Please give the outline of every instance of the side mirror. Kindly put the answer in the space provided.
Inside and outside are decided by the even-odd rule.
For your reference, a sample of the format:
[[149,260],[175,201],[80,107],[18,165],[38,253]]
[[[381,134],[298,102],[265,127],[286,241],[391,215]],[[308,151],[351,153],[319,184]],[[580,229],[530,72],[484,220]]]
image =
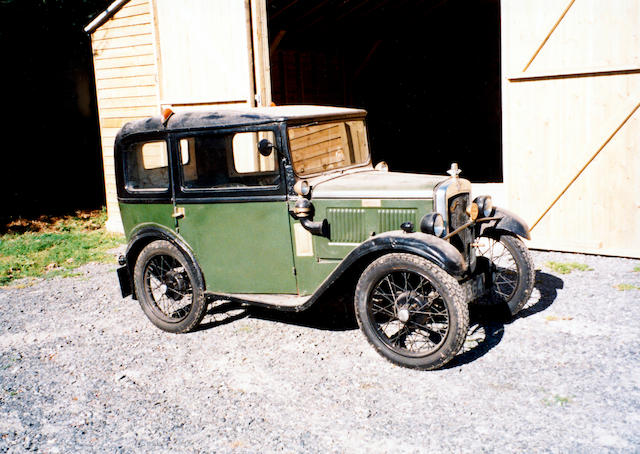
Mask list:
[[259,152],[262,156],[266,157],[270,156],[274,148],[273,144],[267,139],[262,139],[258,142],[257,147]]

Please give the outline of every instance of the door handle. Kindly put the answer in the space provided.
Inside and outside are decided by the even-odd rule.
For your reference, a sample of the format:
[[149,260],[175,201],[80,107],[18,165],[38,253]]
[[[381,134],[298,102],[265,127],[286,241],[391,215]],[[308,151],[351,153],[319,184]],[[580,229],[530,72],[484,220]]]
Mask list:
[[183,207],[174,207],[174,210],[171,216],[176,219],[181,219],[185,217],[185,208]]

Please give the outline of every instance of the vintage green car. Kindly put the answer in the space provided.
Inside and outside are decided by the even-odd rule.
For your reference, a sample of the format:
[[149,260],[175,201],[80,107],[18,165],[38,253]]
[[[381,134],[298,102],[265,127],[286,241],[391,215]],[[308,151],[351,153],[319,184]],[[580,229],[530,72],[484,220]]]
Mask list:
[[528,226],[516,216],[493,205],[490,196],[471,197],[471,184],[458,176],[457,164],[452,164],[449,177],[390,172],[384,162],[372,166],[364,110],[313,106],[281,106],[277,107],[182,113],[164,112],[163,116],[127,123],[117,135],[114,154],[120,213],[129,244],[118,271],[123,297],[133,294],[152,323],[168,332],[188,332],[200,323],[212,297],[290,311],[304,311],[336,284],[354,299],[356,319],[367,339],[380,354],[398,365],[429,370],[444,365],[460,351],[469,327],[468,302],[501,305],[515,315],[526,303],[533,288],[534,268],[528,250],[519,237],[529,238]]

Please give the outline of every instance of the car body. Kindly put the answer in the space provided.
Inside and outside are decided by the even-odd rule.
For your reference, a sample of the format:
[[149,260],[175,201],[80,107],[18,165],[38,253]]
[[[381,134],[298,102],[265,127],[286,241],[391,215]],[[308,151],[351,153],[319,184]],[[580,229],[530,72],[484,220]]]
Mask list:
[[[527,250],[517,236],[529,238],[528,226],[516,216],[493,205],[488,195],[471,200],[471,183],[459,177],[457,165],[453,164],[448,176],[389,172],[385,163],[372,166],[364,110],[314,106],[283,106],[278,107],[165,114],[126,124],[116,136],[114,153],[120,213],[129,245],[118,270],[123,296],[133,295],[154,324],[167,331],[182,332],[193,329],[204,316],[207,295],[283,310],[305,310],[337,283],[350,279],[358,320],[369,341],[388,359],[403,366],[430,369],[440,366],[457,354],[466,333],[469,302],[478,301],[505,305],[513,314],[522,308],[533,286],[533,267]],[[493,260],[496,247],[511,254],[511,262],[504,266]],[[417,335],[427,347],[420,349],[407,347]],[[497,291],[501,278],[509,278],[513,287]],[[480,239],[485,239],[490,252],[480,252]],[[404,281],[395,288],[389,282]],[[378,312],[382,299],[387,306]]]

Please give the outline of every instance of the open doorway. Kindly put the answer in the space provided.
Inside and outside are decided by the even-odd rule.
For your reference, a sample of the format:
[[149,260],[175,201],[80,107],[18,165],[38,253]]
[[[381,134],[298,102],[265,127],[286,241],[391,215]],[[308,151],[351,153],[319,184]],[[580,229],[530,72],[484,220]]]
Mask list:
[[386,160],[391,170],[442,174],[454,161],[459,163],[465,177],[475,182],[502,182],[500,56],[500,0],[319,0],[315,3],[296,0],[267,0],[271,65],[272,94],[275,104],[312,104],[360,107],[368,110],[369,131],[374,162]]

